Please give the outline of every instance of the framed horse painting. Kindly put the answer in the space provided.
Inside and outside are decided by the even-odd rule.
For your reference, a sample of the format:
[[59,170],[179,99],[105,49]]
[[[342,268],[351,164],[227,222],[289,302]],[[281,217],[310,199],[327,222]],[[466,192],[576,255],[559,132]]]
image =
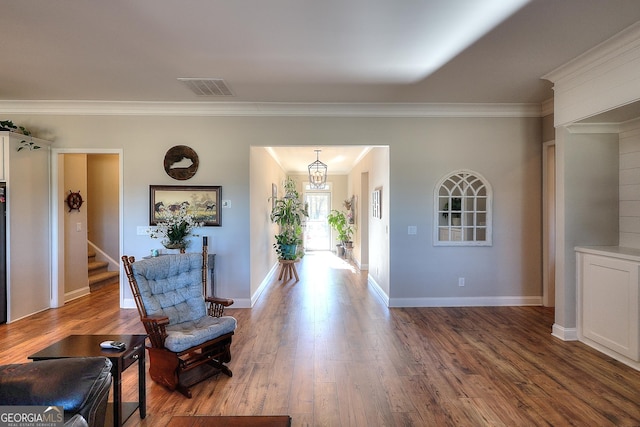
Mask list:
[[149,223],[152,227],[159,222],[166,221],[167,218],[178,215],[181,213],[191,215],[196,222],[201,222],[205,226],[221,226],[220,206],[221,198],[221,186],[180,186],[158,185],[150,185],[150,210]]

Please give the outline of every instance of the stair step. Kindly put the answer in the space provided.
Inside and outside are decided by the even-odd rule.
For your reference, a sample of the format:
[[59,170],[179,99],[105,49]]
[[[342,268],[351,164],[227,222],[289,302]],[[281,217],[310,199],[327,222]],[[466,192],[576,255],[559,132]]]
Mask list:
[[89,283],[90,291],[94,291],[98,289],[112,284],[119,283],[120,273],[116,271],[105,271],[89,275]]
[[88,270],[90,275],[97,270],[104,269],[108,267],[109,263],[104,261],[89,261],[88,264]]

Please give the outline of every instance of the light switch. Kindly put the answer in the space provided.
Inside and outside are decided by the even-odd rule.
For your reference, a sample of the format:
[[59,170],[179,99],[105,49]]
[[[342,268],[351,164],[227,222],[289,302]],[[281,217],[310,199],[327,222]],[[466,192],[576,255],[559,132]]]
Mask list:
[[416,235],[417,233],[417,226],[408,226],[408,234],[411,235]]
[[146,226],[137,226],[137,235],[149,235],[150,231],[150,227]]

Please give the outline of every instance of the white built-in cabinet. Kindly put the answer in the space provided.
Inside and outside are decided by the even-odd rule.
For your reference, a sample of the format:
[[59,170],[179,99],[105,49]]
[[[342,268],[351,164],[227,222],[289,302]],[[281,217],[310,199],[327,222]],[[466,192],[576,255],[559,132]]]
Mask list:
[[34,138],[32,140],[42,148],[35,150],[24,149],[17,151],[21,141],[31,138],[10,132],[0,131],[0,181],[6,182],[6,209],[7,287],[8,323],[51,307],[51,258],[50,247],[51,231],[50,208],[51,204],[50,189],[50,142]]
[[640,250],[620,247],[577,247],[576,251],[577,255],[577,330],[579,340],[635,368],[640,370],[640,329],[639,294]]

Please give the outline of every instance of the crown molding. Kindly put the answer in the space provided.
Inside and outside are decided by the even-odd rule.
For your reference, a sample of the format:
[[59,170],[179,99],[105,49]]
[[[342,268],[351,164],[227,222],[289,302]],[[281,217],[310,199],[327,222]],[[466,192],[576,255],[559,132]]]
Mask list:
[[554,114],[554,100],[555,99],[551,98],[546,100],[541,103],[541,116],[543,117]]
[[577,79],[583,74],[592,72],[596,67],[609,64],[610,68],[616,66],[610,62],[615,61],[621,54],[629,51],[636,50],[640,45],[640,21],[621,31],[615,35],[541,77],[554,83],[562,81],[571,81]]
[[542,77],[554,83],[554,126],[566,126],[584,119],[637,101],[640,97],[640,78],[638,72],[640,68],[640,22],[632,25],[600,44]]
[[640,130],[640,118],[636,118],[636,119],[629,120],[620,124],[621,133],[624,132],[629,132],[636,131]]
[[143,102],[121,101],[88,101],[0,100],[0,113],[51,115],[133,115],[160,116],[261,116],[310,117],[485,117],[541,117],[542,111],[540,104],[506,103],[324,103],[281,103],[259,102]]
[[621,129],[620,124],[614,123],[575,123],[565,126],[569,132],[573,134],[599,134],[620,133]]

